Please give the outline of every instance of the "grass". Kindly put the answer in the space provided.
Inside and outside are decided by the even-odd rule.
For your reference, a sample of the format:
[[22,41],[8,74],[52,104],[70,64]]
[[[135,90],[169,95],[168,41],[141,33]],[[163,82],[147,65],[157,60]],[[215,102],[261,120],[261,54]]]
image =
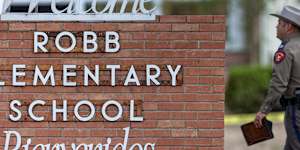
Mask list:
[[[253,121],[254,121],[255,117],[256,114],[236,114],[232,115],[225,115],[225,119],[224,121],[225,125],[239,125]],[[273,122],[275,123],[278,122],[283,122],[284,118],[284,113],[280,112],[274,112],[276,113],[271,113],[267,115],[267,119],[268,119]]]

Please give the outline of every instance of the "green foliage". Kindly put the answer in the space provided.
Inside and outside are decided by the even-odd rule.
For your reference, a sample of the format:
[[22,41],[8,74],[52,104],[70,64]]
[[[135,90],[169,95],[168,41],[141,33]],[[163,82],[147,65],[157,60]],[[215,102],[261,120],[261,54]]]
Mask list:
[[271,67],[251,66],[242,66],[236,67],[230,69],[229,75],[229,79],[227,83],[226,92],[226,107],[230,113],[253,113],[257,112],[264,99],[265,95],[266,95],[270,79],[271,79],[271,71],[272,71]]
[[229,0],[197,0],[185,1],[181,0],[183,1],[163,1],[163,8],[164,14],[175,15],[200,15],[198,14],[205,15],[217,15],[221,14],[222,15],[226,14],[227,5],[227,1]]

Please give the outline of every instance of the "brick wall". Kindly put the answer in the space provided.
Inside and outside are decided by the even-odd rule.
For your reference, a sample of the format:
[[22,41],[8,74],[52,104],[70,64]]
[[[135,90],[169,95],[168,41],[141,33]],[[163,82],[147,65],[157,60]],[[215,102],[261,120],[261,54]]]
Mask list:
[[[5,135],[2,131],[13,130],[19,131],[24,138],[32,138],[33,144],[42,143],[97,143],[105,141],[107,137],[111,137],[114,143],[121,142],[124,135],[122,128],[130,126],[129,145],[137,142],[144,143],[149,142],[156,143],[156,150],[223,150],[224,124],[223,120],[224,112],[224,68],[225,22],[224,16],[160,16],[153,22],[121,23],[48,23],[0,22],[0,80],[5,81],[6,85],[0,88],[0,145],[2,150],[5,140]],[[46,70],[52,64],[58,74],[62,64],[92,65],[99,64],[121,64],[123,72],[131,65],[137,66],[138,74],[142,79],[145,64],[156,64],[163,67],[162,80],[166,80],[165,86],[119,86],[113,87],[105,85],[99,86],[88,86],[64,87],[59,84],[61,78],[57,77],[58,85],[54,87],[48,86],[31,86],[34,66],[40,65],[41,70]],[[101,36],[103,31],[115,31],[120,34],[121,50],[117,53],[110,54],[101,52],[86,54],[80,52],[81,39],[78,39],[79,45],[74,52],[65,54],[57,52],[51,42],[47,46],[51,53],[33,53],[33,31],[44,31],[54,35],[58,32],[69,31],[79,35],[81,31],[95,31]],[[93,101],[97,108],[96,119],[89,122],[80,122],[73,118],[72,111],[69,115],[71,119],[67,122],[59,121],[55,122],[51,121],[50,100],[55,100],[60,102],[64,99],[68,100],[70,111],[78,100],[87,99]],[[110,122],[104,121],[99,112],[104,100],[114,99],[119,101],[123,104],[125,117],[116,122]],[[11,87],[12,64],[27,64],[26,77],[21,79],[30,85],[23,87]],[[35,99],[41,99],[47,101],[46,106],[36,108],[36,112],[47,117],[45,122],[34,122],[26,114],[29,103]],[[169,85],[168,76],[164,74],[166,64],[182,65],[183,69],[178,79],[178,84],[175,88]],[[9,111],[9,102],[14,99],[22,100],[22,121],[13,122],[8,119]],[[136,100],[137,115],[144,115],[144,122],[128,122],[128,104],[131,99]],[[75,78],[78,82],[83,81],[79,78]],[[83,71],[79,66],[78,71]],[[103,71],[104,76],[108,74]]]

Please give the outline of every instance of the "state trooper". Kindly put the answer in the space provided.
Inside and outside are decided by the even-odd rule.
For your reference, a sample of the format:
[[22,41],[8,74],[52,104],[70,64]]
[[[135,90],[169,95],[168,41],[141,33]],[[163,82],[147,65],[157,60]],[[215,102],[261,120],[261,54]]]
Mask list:
[[286,141],[285,145],[284,150],[300,150],[300,9],[290,6],[285,6],[282,11],[278,14],[270,14],[279,18],[277,28],[277,36],[282,42],[280,46],[274,56],[274,59],[272,75],[267,95],[259,111],[256,115],[254,123],[257,128],[262,127],[262,121],[271,110],[273,105],[280,100],[281,104],[285,109],[285,120],[284,122],[287,135]]

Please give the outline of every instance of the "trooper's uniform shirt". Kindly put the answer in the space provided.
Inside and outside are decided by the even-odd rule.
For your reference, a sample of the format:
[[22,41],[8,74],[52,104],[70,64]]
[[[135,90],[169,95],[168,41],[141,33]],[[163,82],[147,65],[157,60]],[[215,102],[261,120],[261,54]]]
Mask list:
[[[274,61],[273,65],[272,78],[270,82],[268,93],[265,99],[263,104],[260,109],[260,112],[267,114],[272,110],[272,106],[283,96],[287,98],[291,97],[295,97],[295,89],[300,86],[300,34],[282,43],[279,48],[276,52],[274,56]],[[285,116],[285,126],[287,134],[287,138],[285,148],[285,150],[300,150],[300,111],[296,105],[288,105],[286,109]]]

